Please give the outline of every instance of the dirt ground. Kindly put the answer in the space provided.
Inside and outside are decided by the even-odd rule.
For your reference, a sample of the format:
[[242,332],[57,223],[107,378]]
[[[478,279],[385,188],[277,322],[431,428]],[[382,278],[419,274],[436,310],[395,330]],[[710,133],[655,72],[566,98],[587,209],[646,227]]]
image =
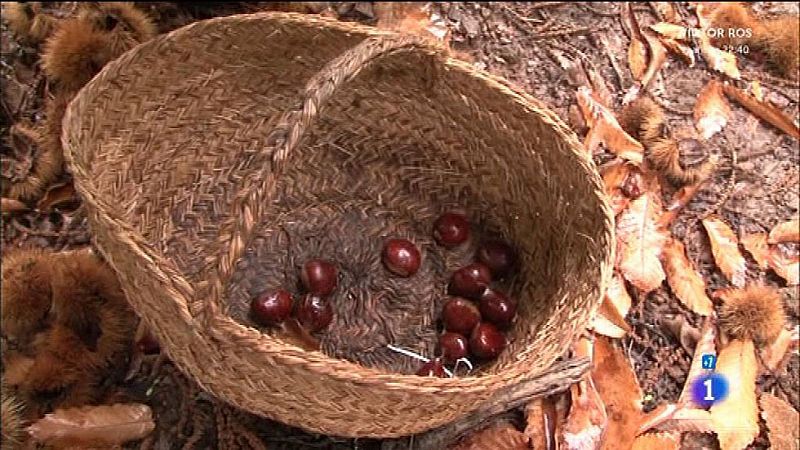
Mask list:
[[[583,138],[586,130],[576,106],[576,86],[558,62],[558,54],[579,58],[602,75],[614,97],[613,110],[620,110],[622,96],[633,84],[627,62],[628,35],[620,20],[620,3],[521,2],[475,3],[458,2],[433,5],[452,32],[452,48],[465,55],[478,67],[507,78],[548,105]],[[697,218],[714,210],[738,233],[767,231],[777,224],[799,214],[800,154],[797,141],[757,121],[746,111],[734,104],[731,122],[703,149],[682,155],[686,164],[715,153],[723,160],[711,179],[674,222],[671,232],[685,244],[689,256],[712,290],[728,286],[714,264],[708,239]],[[156,357],[148,356],[133,380],[119,387],[119,395],[151,405],[157,420],[157,430],[143,442],[132,443],[129,448],[173,449],[178,448],[223,448],[223,440],[233,448],[310,449],[380,449],[380,441],[353,440],[314,435],[241,412],[210,398],[166,361],[156,365]],[[685,382],[691,356],[665,324],[665,319],[683,315],[691,325],[699,325],[699,317],[686,309],[664,285],[646,297],[635,298],[628,320],[634,331],[623,342],[644,391],[648,410],[664,402],[675,402]],[[37,50],[19,45],[4,26],[2,32],[2,128],[3,154],[10,124],[21,120],[40,121],[46,83],[37,63]],[[90,239],[84,215],[77,204],[49,214],[26,213],[2,218],[3,246],[27,244],[58,249],[86,246]],[[691,68],[671,57],[649,90],[667,110],[670,127],[692,126],[691,114],[698,92],[713,75],[702,62]],[[767,99],[796,118],[800,96],[799,85],[768,75],[759,63],[744,57],[739,59],[744,80],[761,80]],[[199,3],[194,9],[170,9],[162,4],[141,4],[156,13],[161,32],[203,18],[259,9],[257,5]],[[796,409],[800,409],[800,357],[794,355],[785,370],[760,376],[758,388],[787,400]],[[787,287],[782,278],[762,271],[748,255],[748,273],[781,288],[785,296],[789,321],[796,326],[800,309],[797,289]],[[336,4],[342,20],[374,21],[369,9],[351,4]],[[685,433],[683,449],[719,448],[713,435]],[[766,15],[798,11],[797,3],[759,2],[755,8]],[[633,7],[642,25],[659,21],[652,8],[644,2]],[[750,448],[769,448],[763,425],[761,435]]]

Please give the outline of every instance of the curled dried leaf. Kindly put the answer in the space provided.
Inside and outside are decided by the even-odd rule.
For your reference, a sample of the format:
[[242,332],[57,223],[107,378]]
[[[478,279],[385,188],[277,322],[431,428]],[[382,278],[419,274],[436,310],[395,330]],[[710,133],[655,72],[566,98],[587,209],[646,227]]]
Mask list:
[[577,100],[590,130],[585,139],[585,146],[591,155],[602,144],[609,150],[620,157],[631,161],[637,164],[641,164],[644,152],[642,145],[622,129],[614,115],[598,101],[593,98],[591,89],[582,86],[577,89]]
[[775,244],[785,242],[800,242],[800,219],[794,219],[794,220],[783,222],[775,226],[770,232],[768,242],[770,244]]
[[677,40],[687,40],[689,36],[687,28],[682,26],[671,23],[665,22],[660,22],[650,26],[651,29],[660,35],[670,39]]
[[662,211],[659,199],[653,193],[648,191],[632,202],[627,210],[620,214],[617,226],[618,267],[623,276],[636,287],[646,294],[659,287],[666,277],[660,258],[663,247],[667,240],[666,231],[657,223]]
[[678,405],[688,405],[691,399],[691,380],[693,380],[705,372],[702,365],[702,355],[707,354],[716,355],[716,327],[713,320],[706,319],[700,333],[700,337],[695,348],[691,365],[687,375],[687,381],[684,385],[678,401]]
[[791,349],[797,349],[800,342],[800,325],[792,331],[782,328],[779,334],[773,343],[761,350],[761,355],[763,363],[767,370],[774,371],[778,369],[786,360]]
[[767,233],[753,233],[751,234],[746,234],[741,237],[741,242],[744,248],[750,253],[761,269],[765,269],[769,268],[769,248],[767,240]]
[[694,67],[696,61],[694,51],[687,45],[679,41],[662,36],[658,36],[659,40],[668,51],[682,59],[690,67]]
[[116,405],[89,406],[57,410],[40,419],[28,428],[29,433],[36,441],[57,446],[75,446],[84,448],[95,445],[117,445],[130,441],[140,439],[148,435],[155,427],[150,407],[143,404],[114,404]]
[[628,48],[628,63],[633,79],[638,81],[641,80],[647,67],[647,51],[645,43],[636,36],[632,36],[630,44]]
[[739,251],[737,238],[731,229],[721,218],[712,215],[702,220],[703,224],[708,234],[711,244],[712,252],[715,262],[725,276],[734,286],[743,287],[746,280],[746,261]]
[[800,129],[794,124],[793,119],[774,106],[766,102],[757,100],[756,98],[733,86],[725,84],[723,88],[724,93],[730,98],[738,103],[749,111],[755,116],[796,139],[800,139]]
[[668,284],[678,299],[688,308],[699,315],[707,316],[713,313],[713,304],[705,291],[705,282],[687,258],[684,246],[681,242],[672,238],[664,247],[663,261],[666,271]]
[[595,341],[595,355],[592,376],[608,417],[608,426],[600,449],[616,449],[620,443],[632,443],[643,420],[642,400],[643,394],[635,374],[628,359],[619,347],[614,345],[610,339],[598,336]]
[[693,354],[695,348],[701,336],[700,331],[688,323],[688,322],[683,314],[679,314],[675,315],[669,315],[661,319],[662,328],[678,339],[681,345],[688,354]]
[[758,409],[756,401],[756,382],[757,365],[754,346],[752,340],[732,340],[719,354],[716,371],[727,378],[729,385],[728,396],[723,400],[713,405],[709,411],[711,415],[714,430],[717,435],[722,450],[741,450],[748,446],[759,434],[758,415]]
[[616,160],[615,162],[601,169],[602,176],[604,184],[604,190],[615,216],[624,210],[630,204],[630,198],[623,189],[635,170],[635,166],[622,160]]
[[668,22],[674,22],[680,19],[676,10],[674,6],[671,2],[651,2],[650,4],[661,17]]
[[703,139],[708,139],[723,129],[727,123],[731,115],[731,110],[722,93],[721,84],[716,80],[712,79],[699,94],[694,109],[694,118],[695,124]]
[[546,397],[533,400],[525,408],[526,426],[524,433],[529,439],[531,447],[535,449],[543,449],[547,450],[556,449],[558,416],[552,397]]
[[762,411],[761,416],[763,417],[768,429],[768,434],[772,450],[797,450],[800,446],[800,415],[797,410],[781,399],[769,393],[763,393],[760,398],[760,403]]

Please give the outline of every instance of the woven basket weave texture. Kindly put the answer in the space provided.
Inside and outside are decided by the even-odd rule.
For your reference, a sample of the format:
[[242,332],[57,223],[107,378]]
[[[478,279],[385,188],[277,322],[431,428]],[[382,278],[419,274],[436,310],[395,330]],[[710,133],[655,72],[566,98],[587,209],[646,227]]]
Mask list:
[[[175,363],[211,393],[239,407],[293,425],[330,435],[388,437],[417,433],[454,420],[475,409],[495,392],[547,371],[585,325],[601,299],[613,254],[612,222],[597,173],[574,134],[545,105],[422,39],[311,16],[275,12],[200,21],[138,46],[110,64],[79,93],[66,112],[63,139],[67,161],[88,212],[97,247],[116,270],[127,295]],[[475,245],[450,253],[436,246],[429,235],[436,216],[451,208],[464,209],[479,232],[512,241],[519,249],[521,270],[508,286],[521,301],[508,350],[474,376],[445,379],[414,377],[412,363],[384,349],[389,342],[430,353],[435,342],[435,321],[448,273],[468,259]],[[261,289],[294,283],[298,262],[318,253],[337,261],[343,276],[333,302],[337,316],[319,351],[307,351],[253,325],[246,314],[249,299]],[[380,247],[387,236],[406,236],[420,247],[425,261],[416,281],[388,279],[380,265]]]

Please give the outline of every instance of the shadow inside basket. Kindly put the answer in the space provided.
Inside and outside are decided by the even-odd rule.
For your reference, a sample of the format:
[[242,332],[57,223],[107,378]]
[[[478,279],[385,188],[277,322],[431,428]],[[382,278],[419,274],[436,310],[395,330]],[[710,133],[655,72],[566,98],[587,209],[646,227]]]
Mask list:
[[[439,215],[447,210],[402,191],[383,192],[380,201],[354,198],[348,201],[324,202],[325,189],[308,194],[316,198],[315,204],[281,212],[270,220],[271,224],[258,230],[252,244],[238,263],[226,295],[229,315],[241,324],[256,328],[279,338],[287,333],[280,328],[259,326],[250,316],[250,301],[266,290],[284,289],[293,294],[296,306],[304,294],[299,279],[300,271],[306,260],[321,258],[334,262],[339,272],[337,288],[328,299],[334,311],[334,319],[327,329],[313,335],[320,340],[321,350],[327,355],[396,373],[414,374],[422,362],[393,351],[387,345],[405,348],[429,358],[436,356],[438,336],[442,330],[440,314],[447,297],[447,286],[452,272],[474,261],[477,248],[482,239],[502,237],[494,225],[483,222],[472,223],[472,236],[469,242],[454,249],[447,249],[437,244],[432,237],[433,223]],[[385,241],[392,238],[409,239],[422,253],[422,263],[417,273],[408,278],[396,277],[383,266],[381,254]],[[517,296],[517,277],[511,276],[492,285],[511,295]],[[361,192],[361,197],[369,196],[369,189]]]

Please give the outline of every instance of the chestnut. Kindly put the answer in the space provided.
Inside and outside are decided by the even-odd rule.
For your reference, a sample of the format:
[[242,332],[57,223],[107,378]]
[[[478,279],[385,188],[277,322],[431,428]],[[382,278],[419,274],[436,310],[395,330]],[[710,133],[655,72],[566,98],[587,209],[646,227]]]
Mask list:
[[480,359],[487,360],[496,358],[503,350],[507,344],[505,336],[493,324],[486,322],[480,322],[473,330],[470,336],[469,347],[473,355]]
[[507,329],[510,325],[516,313],[517,307],[517,302],[499,291],[491,289],[487,289],[482,296],[479,305],[479,310],[483,319],[492,323],[501,329]]
[[449,212],[442,215],[434,222],[433,235],[436,241],[441,245],[445,247],[450,248],[460,245],[468,240],[470,233],[470,224],[466,217],[462,214]]
[[388,270],[397,275],[403,277],[408,277],[416,273],[420,266],[421,260],[420,252],[414,244],[408,240],[404,239],[390,239],[385,244],[382,257],[383,262]]
[[442,378],[446,376],[441,358],[434,358],[429,361],[423,364],[420,368],[417,373],[418,376],[431,376],[438,377]]
[[326,296],[331,294],[337,285],[337,280],[338,272],[335,266],[330,262],[320,259],[313,259],[306,262],[303,267],[300,274],[301,280],[304,287],[309,293],[318,296]]
[[253,319],[262,326],[276,325],[282,322],[291,315],[293,304],[293,299],[290,293],[281,289],[264,292],[253,299],[250,306]]
[[457,297],[452,297],[444,304],[441,316],[446,330],[452,332],[464,334],[468,334],[479,322],[481,318],[478,308],[471,302],[463,298]]
[[483,243],[477,251],[478,260],[488,267],[493,277],[497,278],[501,278],[509,273],[516,263],[516,252],[511,246],[501,241],[494,240]]
[[491,274],[489,268],[485,265],[481,263],[473,263],[459,269],[453,273],[449,286],[449,293],[452,295],[469,298],[478,301],[489,285],[491,281]]
[[333,310],[329,302],[322,297],[311,294],[306,294],[297,308],[296,317],[301,324],[311,332],[316,332],[324,329],[332,322],[333,316]]
[[446,332],[440,336],[439,345],[443,360],[448,364],[454,364],[459,359],[467,357],[468,353],[468,339],[462,334],[451,332]]

